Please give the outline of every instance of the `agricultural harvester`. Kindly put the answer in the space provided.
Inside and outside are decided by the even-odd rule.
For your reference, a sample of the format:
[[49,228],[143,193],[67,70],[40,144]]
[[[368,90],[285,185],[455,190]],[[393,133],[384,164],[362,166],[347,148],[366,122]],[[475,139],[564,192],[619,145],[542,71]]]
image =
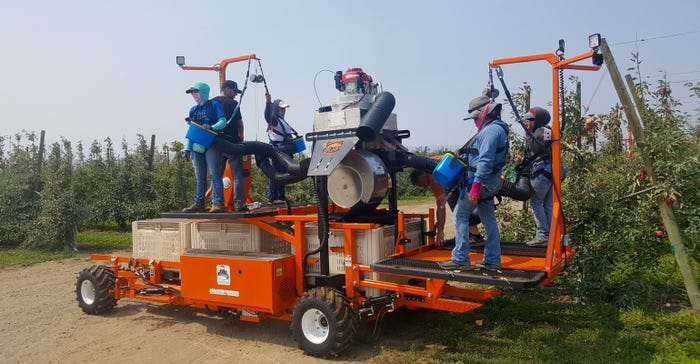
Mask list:
[[[397,173],[408,167],[432,172],[438,161],[410,153],[401,143],[410,136],[409,130],[400,130],[393,109],[396,100],[360,68],[336,73],[335,86],[343,94],[315,114],[314,131],[304,136],[312,145],[310,157],[297,163],[286,152],[256,141],[235,144],[215,138],[211,147],[229,155],[254,155],[256,163],[268,178],[284,185],[312,177],[317,201],[307,204],[263,205],[246,213],[163,213],[160,219],[133,222],[133,257],[92,254],[91,259],[108,263],[83,270],[76,281],[77,301],[86,314],[105,314],[114,308],[119,300],[127,298],[188,306],[251,322],[274,319],[291,321],[291,334],[303,351],[314,356],[336,355],[349,347],[361,330],[368,330],[363,336],[375,334],[384,314],[399,308],[422,308],[461,313],[481,307],[483,301],[499,294],[499,288],[525,288],[550,283],[573,259],[575,252],[569,242],[560,212],[560,194],[555,194],[551,235],[547,247],[529,247],[523,242],[502,242],[502,268],[497,270],[444,271],[436,263],[450,259],[450,251],[435,248],[434,209],[424,214],[404,213],[397,208]],[[554,105],[559,100],[558,72],[563,69],[596,70],[599,66],[572,65],[586,58],[598,59],[597,45],[586,53],[564,60],[562,45],[560,54],[544,54],[495,60],[489,65],[495,69],[504,64],[545,60],[552,65]],[[559,152],[559,122],[556,107],[553,116],[552,138],[555,188],[560,191],[558,176]],[[505,185],[503,194],[527,199],[527,180]],[[484,248],[473,248],[469,254],[473,261],[481,260]],[[284,166],[284,172],[269,166],[273,160]]]

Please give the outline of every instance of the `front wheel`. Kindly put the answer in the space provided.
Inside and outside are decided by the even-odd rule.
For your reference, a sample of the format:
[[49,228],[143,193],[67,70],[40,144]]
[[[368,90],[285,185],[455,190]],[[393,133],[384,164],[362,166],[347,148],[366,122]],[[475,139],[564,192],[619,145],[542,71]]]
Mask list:
[[325,357],[338,355],[352,344],[357,334],[358,326],[358,317],[356,313],[350,306],[349,300],[340,292],[329,287],[316,287],[307,292],[298,302],[293,311],[291,321],[291,327],[292,335],[299,346],[306,354],[318,357]]
[[93,315],[97,315],[106,313],[112,310],[116,305],[115,295],[109,291],[114,290],[115,286],[116,275],[111,268],[104,266],[93,266],[90,268],[85,269],[79,274],[76,285],[76,298],[83,312]]

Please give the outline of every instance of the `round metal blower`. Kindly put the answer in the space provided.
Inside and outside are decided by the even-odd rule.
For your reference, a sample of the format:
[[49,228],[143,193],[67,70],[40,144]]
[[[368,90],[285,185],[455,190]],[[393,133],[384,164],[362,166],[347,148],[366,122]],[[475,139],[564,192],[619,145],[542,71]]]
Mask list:
[[378,205],[386,195],[391,184],[391,180],[386,167],[380,158],[376,155],[370,152],[363,150],[351,150],[344,158],[341,162],[331,173],[328,178],[328,192],[331,199],[336,205],[346,208],[352,208],[358,204],[373,205]]

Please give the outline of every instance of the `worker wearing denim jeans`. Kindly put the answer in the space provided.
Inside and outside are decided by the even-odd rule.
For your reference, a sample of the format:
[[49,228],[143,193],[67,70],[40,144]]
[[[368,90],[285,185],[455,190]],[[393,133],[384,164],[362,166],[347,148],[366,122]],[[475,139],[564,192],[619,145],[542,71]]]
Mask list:
[[[221,86],[221,95],[211,99],[220,103],[223,109],[227,123],[220,136],[233,143],[242,143],[244,139],[244,128],[239,103],[235,100],[235,96],[241,93],[237,86],[237,82],[230,80],[225,80]],[[225,168],[225,163],[229,164],[233,180],[233,204],[236,212],[245,212],[249,211],[245,200],[244,186],[245,182],[244,180],[243,155],[232,155],[224,158],[226,160],[222,164],[222,175]]]
[[[192,158],[196,179],[196,192],[193,204],[183,209],[182,212],[201,212],[206,211],[204,200],[207,187],[207,171],[212,181],[212,205],[209,211],[217,213],[227,211],[224,205],[223,190],[223,182],[221,176],[222,165],[223,161],[220,152],[188,139],[185,151],[187,159]],[[219,103],[208,98],[210,89],[206,83],[196,81],[185,93],[191,94],[196,104],[190,108],[188,122],[195,122],[205,129],[218,131],[223,129],[226,124],[226,120],[223,109]]]
[[[478,132],[460,151],[468,163],[466,178],[454,213],[455,227],[455,247],[452,251],[451,260],[439,263],[441,269],[465,271],[479,269],[500,269],[501,261],[500,234],[495,215],[495,207],[493,198],[503,186],[503,181],[500,176],[509,148],[508,136],[509,128],[500,118],[501,104],[494,102],[485,94],[470,101],[469,108],[469,114],[464,120],[474,119]],[[469,215],[477,206],[479,215],[486,233],[486,238],[483,260],[471,267],[469,253]]]
[[[553,205],[552,186],[551,143],[548,136],[549,132],[547,125],[551,118],[549,113],[546,109],[539,107],[533,107],[523,117],[524,123],[528,131],[526,138],[526,162],[529,166],[532,174],[530,180],[533,192],[530,198],[530,205],[535,219],[536,227],[535,238],[525,243],[532,247],[544,247],[548,244]],[[565,171],[562,167],[561,177],[565,176]]]

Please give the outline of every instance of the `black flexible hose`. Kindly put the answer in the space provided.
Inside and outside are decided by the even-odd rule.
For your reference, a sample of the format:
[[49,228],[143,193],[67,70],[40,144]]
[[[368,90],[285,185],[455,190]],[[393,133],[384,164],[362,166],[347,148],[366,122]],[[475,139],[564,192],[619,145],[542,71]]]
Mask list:
[[382,92],[377,94],[370,108],[361,119],[360,124],[356,132],[358,138],[364,142],[370,142],[374,140],[388,119],[395,105],[395,98],[390,92]]
[[[266,177],[276,183],[285,185],[298,182],[306,178],[308,169],[310,162],[308,158],[298,163],[294,162],[285,152],[270,144],[257,141],[248,141],[240,143],[234,143],[218,135],[210,147],[218,151],[227,157],[234,157],[251,154],[255,155],[256,165],[262,170]],[[271,164],[270,159],[273,159],[284,167],[285,171],[280,172],[275,170]]]
[[[319,247],[309,251],[305,254],[302,263],[302,275],[304,291],[306,291],[306,263],[309,256],[321,252],[320,264],[321,266],[321,274],[325,275],[329,275],[328,243],[329,221],[327,183],[327,176],[319,176],[314,177],[315,185],[314,192],[316,196],[318,204],[318,229]],[[325,256],[325,265],[324,262],[324,254]]]
[[519,201],[525,201],[529,199],[532,194],[532,190],[530,182],[530,178],[526,176],[518,176],[515,183],[508,181],[504,181],[503,185],[499,193],[503,196],[509,197]]
[[402,164],[407,167],[418,169],[431,174],[439,162],[440,161],[432,158],[416,155],[412,153],[406,152],[397,151],[397,160]]

